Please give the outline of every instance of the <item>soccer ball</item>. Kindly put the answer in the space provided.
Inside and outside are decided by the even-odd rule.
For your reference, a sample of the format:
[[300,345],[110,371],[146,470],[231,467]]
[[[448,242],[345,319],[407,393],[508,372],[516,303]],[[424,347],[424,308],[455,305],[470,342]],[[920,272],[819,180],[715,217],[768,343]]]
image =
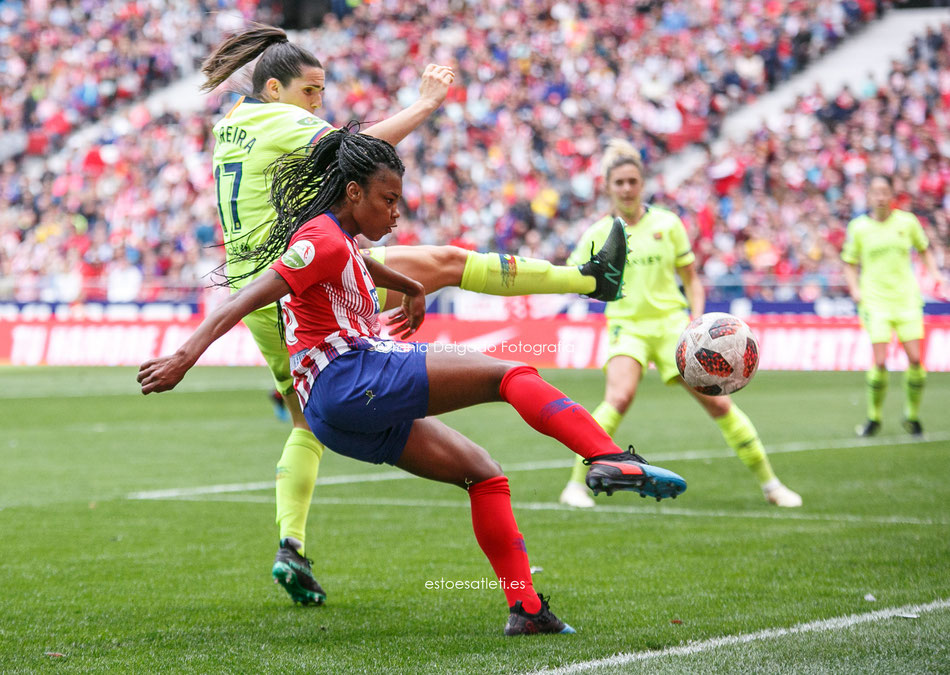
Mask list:
[[709,395],[727,395],[741,389],[747,385],[757,370],[759,359],[757,342],[748,325],[740,319],[728,313],[715,312],[705,314],[691,322],[681,335],[675,351],[675,361],[680,374],[686,383],[697,392]]

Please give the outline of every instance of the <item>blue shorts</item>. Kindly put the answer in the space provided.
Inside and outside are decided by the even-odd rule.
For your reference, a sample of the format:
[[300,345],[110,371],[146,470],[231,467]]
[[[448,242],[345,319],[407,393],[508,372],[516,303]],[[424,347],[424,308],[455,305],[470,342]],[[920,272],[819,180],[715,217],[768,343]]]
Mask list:
[[410,348],[386,352],[363,350],[347,352],[334,359],[316,378],[304,411],[308,423],[315,436],[325,445],[337,453],[366,462],[395,464],[399,460],[414,421],[426,416],[429,397],[429,386],[425,362],[425,352]]

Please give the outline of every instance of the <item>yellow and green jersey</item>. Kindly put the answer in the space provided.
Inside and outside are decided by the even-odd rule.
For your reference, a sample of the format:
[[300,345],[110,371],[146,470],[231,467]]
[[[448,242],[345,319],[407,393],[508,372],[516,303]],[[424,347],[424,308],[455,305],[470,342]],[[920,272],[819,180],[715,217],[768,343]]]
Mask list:
[[860,287],[863,307],[870,310],[893,312],[922,306],[923,302],[919,287],[913,273],[910,257],[911,247],[923,252],[928,246],[928,240],[918,219],[913,213],[894,209],[884,222],[877,221],[865,214],[849,221],[847,235],[841,255],[843,262],[860,265]]
[[[235,254],[254,249],[266,239],[276,214],[269,202],[269,182],[264,170],[280,156],[309,143],[313,143],[335,128],[329,123],[296,106],[277,102],[267,103],[243,96],[222,119],[215,124],[213,131],[216,141],[213,153],[213,167],[219,216],[227,258],[228,276],[240,275],[253,269],[255,263],[234,261]],[[247,278],[234,283],[239,288],[254,279]]]
[[[626,227],[629,250],[624,276],[624,298],[607,304],[605,315],[609,318],[643,320],[664,318],[687,307],[687,302],[678,285],[675,269],[692,263],[695,259],[684,225],[678,216],[666,209],[650,206],[639,221]],[[608,215],[594,223],[584,234],[569,259],[569,264],[582,264],[590,258],[592,243],[594,252],[600,249],[607,238],[614,216]]]

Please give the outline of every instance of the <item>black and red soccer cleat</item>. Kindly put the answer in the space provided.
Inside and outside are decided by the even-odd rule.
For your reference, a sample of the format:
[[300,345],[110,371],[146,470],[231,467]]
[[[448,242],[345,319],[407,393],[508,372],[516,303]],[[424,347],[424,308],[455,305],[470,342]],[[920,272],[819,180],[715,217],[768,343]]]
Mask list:
[[548,601],[543,595],[537,594],[542,606],[537,613],[529,614],[523,608],[520,599],[510,609],[510,613],[504,631],[505,636],[527,635],[544,633],[553,634],[568,634],[576,632],[573,628],[556,617],[548,606]]
[[676,473],[650,464],[642,457],[635,453],[632,445],[627,452],[600,456],[590,459],[585,459],[584,463],[590,466],[586,479],[587,486],[597,495],[603,490],[609,497],[614,491],[625,490],[638,492],[642,497],[652,497],[659,501],[664,498],[674,498],[686,490],[686,481]]

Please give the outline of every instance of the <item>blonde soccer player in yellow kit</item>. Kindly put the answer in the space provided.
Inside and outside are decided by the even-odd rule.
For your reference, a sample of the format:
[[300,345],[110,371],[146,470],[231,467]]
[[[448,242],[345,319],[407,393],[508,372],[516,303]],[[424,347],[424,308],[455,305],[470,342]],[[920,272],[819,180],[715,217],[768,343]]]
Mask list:
[[[605,398],[591,414],[611,436],[634,400],[644,370],[653,361],[664,383],[681,383],[717,424],[726,442],[753,473],[769,503],[784,507],[799,507],[802,502],[801,497],[781,483],[774,473],[754,425],[728,396],[707,396],[686,387],[679,375],[674,358],[675,346],[689,319],[687,307],[693,316],[702,315],[705,307],[705,293],[695,267],[694,255],[682,221],[672,211],[643,204],[644,170],[639,152],[626,141],[614,140],[608,144],[601,162],[606,192],[611,202],[611,213],[595,223],[583,234],[569,263],[604,240],[615,216],[626,221],[629,253],[624,277],[623,298],[606,307],[608,339]],[[583,481],[587,466],[577,463],[560,498],[560,502],[577,507],[594,507]],[[677,287],[677,274],[682,280],[686,296]]]
[[867,421],[855,429],[858,436],[867,437],[877,434],[881,427],[881,415],[888,384],[885,364],[887,347],[894,332],[904,348],[909,364],[903,378],[904,398],[904,428],[912,435],[919,436],[923,433],[919,412],[926,375],[921,359],[921,342],[924,336],[922,296],[911,266],[910,249],[915,249],[920,253],[926,268],[945,296],[948,291],[947,282],[938,269],[926,235],[916,215],[892,207],[893,191],[890,178],[877,176],[870,181],[867,195],[870,212],[850,221],[841,257],[845,264],[845,274],[851,296],[858,306],[861,321],[870,338],[874,362],[866,374],[867,404]]
[[[267,168],[279,157],[336,131],[333,126],[315,114],[322,104],[326,72],[317,57],[289,41],[282,30],[259,24],[226,40],[205,60],[203,90],[212,91],[255,58],[249,90],[214,127],[213,169],[229,279],[245,277],[232,284],[237,289],[254,279],[256,262],[247,258],[266,240],[276,214],[270,204]],[[618,298],[626,252],[623,232],[619,227],[600,252],[579,266],[559,267],[544,261],[499,254],[472,252],[450,246],[376,247],[367,253],[390,267],[422,283],[428,293],[450,285],[474,291],[508,296],[538,293],[579,293],[603,300]],[[288,352],[282,336],[280,312],[276,304],[255,311],[244,319],[269,367],[291,417],[294,426],[284,446],[276,471],[277,522],[280,530],[278,550],[271,573],[297,603],[321,604],[327,595],[312,574],[312,563],[306,556],[306,520],[324,446],[312,435],[293,391]],[[367,128],[364,132],[395,145],[421,124],[441,105],[455,76],[451,68],[429,64],[423,73],[419,100],[392,117]],[[402,294],[378,289],[380,307],[385,310],[402,306]],[[284,251],[273,250],[274,261]]]

